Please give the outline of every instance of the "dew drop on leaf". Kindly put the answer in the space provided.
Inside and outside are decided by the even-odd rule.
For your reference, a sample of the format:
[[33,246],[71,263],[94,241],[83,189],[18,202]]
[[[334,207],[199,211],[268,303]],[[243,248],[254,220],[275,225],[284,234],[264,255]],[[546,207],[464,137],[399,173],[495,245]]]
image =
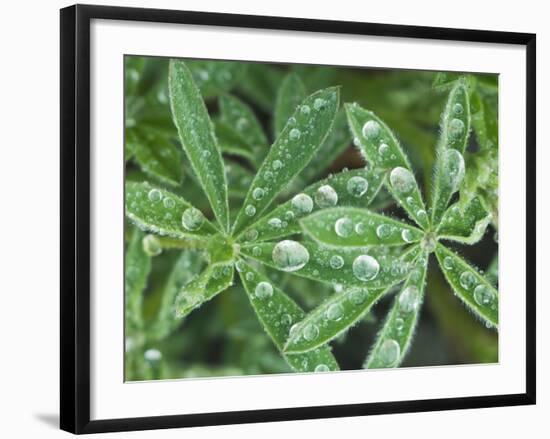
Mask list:
[[149,362],[157,362],[161,360],[162,356],[161,352],[159,350],[152,348],[153,349],[149,349],[144,352],[144,359]]
[[144,237],[142,241],[143,249],[146,254],[152,257],[159,255],[162,251],[162,248],[160,242],[156,236],[149,234]]
[[296,241],[289,240],[285,240],[276,244],[272,252],[272,260],[278,268],[284,271],[289,271],[289,272],[298,270],[305,266],[309,259],[309,252],[305,247]]
[[340,218],[335,222],[334,229],[337,235],[341,237],[348,237],[352,234],[353,230],[353,223],[350,219],[346,217],[341,217],[343,218]]
[[324,99],[320,98],[316,98],[314,101],[314,102],[313,106],[316,111],[323,109],[326,104],[326,102]]
[[337,303],[336,303],[329,306],[326,312],[326,318],[329,320],[334,321],[338,321],[342,319],[344,312],[343,306]]
[[395,365],[399,358],[400,352],[400,347],[396,340],[390,339],[386,339],[382,344],[379,351],[379,355],[380,359],[384,366],[389,367]]
[[403,330],[404,326],[404,322],[403,318],[399,317],[395,319],[395,328],[400,332]]
[[452,139],[456,139],[460,137],[463,133],[465,129],[465,126],[463,121],[455,118],[450,121],[449,126],[449,135]]
[[338,201],[338,196],[335,190],[329,185],[323,185],[316,190],[315,197],[315,201],[320,208],[325,208],[332,207],[336,205]]
[[486,306],[491,305],[495,298],[494,292],[484,285],[480,284],[475,287],[474,292],[474,298],[477,304],[482,306]]
[[364,234],[366,230],[366,227],[364,223],[362,222],[358,222],[355,226],[355,232],[359,235]]
[[304,338],[308,341],[312,341],[316,339],[319,335],[319,329],[317,325],[313,324],[309,324],[304,328],[303,333]]
[[264,189],[260,187],[258,187],[253,190],[252,195],[253,199],[257,200],[261,200],[264,197],[265,193]]
[[401,233],[401,236],[404,242],[409,243],[413,242],[413,235],[410,229],[403,229]]
[[245,274],[245,279],[248,281],[253,281],[255,276],[253,272],[251,271],[250,271]]
[[465,271],[460,275],[459,280],[459,281],[461,285],[464,289],[469,290],[473,288],[476,283],[476,280],[474,276],[471,272]]
[[459,103],[455,103],[453,107],[453,112],[458,115],[459,115],[463,113],[463,106]]
[[255,289],[255,294],[257,298],[261,299],[265,299],[270,298],[273,294],[273,289],[272,285],[268,282],[264,281],[258,283]]
[[245,270],[246,266],[245,262],[241,260],[238,260],[235,265],[235,269],[236,268],[238,272],[243,272]]
[[349,194],[357,198],[363,196],[367,192],[368,186],[368,182],[365,178],[358,176],[354,176],[349,179],[346,186]]
[[458,190],[459,186],[463,179],[465,174],[465,164],[464,159],[461,153],[455,149],[450,148],[445,151],[444,165],[444,169],[445,175],[453,191]]
[[300,108],[301,113],[305,115],[308,115],[310,112],[310,107],[307,105],[302,105]]
[[451,270],[453,267],[453,261],[451,257],[450,256],[446,256],[443,261],[443,265],[446,270]]
[[284,326],[290,326],[292,323],[292,316],[289,314],[283,314],[281,317],[281,324]]
[[360,305],[366,300],[367,296],[366,292],[363,289],[355,287],[357,288],[352,288],[348,293],[349,300],[355,305]]
[[329,262],[332,269],[339,269],[343,267],[344,263],[344,259],[339,255],[332,255]]
[[398,301],[401,312],[408,313],[413,311],[417,308],[418,304],[419,296],[419,291],[417,287],[413,285],[410,285],[404,289],[400,295]]
[[359,279],[365,281],[372,280],[377,276],[380,269],[380,266],[377,260],[373,257],[369,255],[359,255],[354,261],[352,265],[352,269],[355,276]]
[[292,128],[289,133],[289,138],[294,141],[299,139],[301,137],[301,133],[299,129],[297,128]]
[[397,193],[402,195],[410,193],[414,189],[415,185],[415,180],[413,175],[410,171],[405,168],[401,167],[395,167],[390,174],[390,182],[392,187]]
[[273,228],[276,229],[280,229],[282,226],[282,222],[279,218],[275,217],[268,220],[268,225]]
[[315,373],[326,372],[330,371],[329,367],[327,365],[323,364],[319,364],[315,367],[314,371]]
[[195,231],[201,228],[204,223],[205,218],[201,211],[193,207],[189,207],[183,212],[182,217],[182,224],[185,229],[189,231]]
[[148,196],[149,200],[153,202],[160,201],[162,198],[162,193],[157,189],[151,189],[148,194]]
[[373,120],[369,120],[364,124],[362,129],[362,133],[364,137],[370,140],[373,140],[377,138],[380,134],[380,127],[379,123]]
[[254,216],[256,212],[256,208],[252,205],[251,206],[250,204],[245,207],[245,214],[250,217]]
[[255,229],[251,229],[247,231],[245,235],[246,240],[250,242],[256,240],[259,234],[257,230]]
[[391,226],[387,224],[380,224],[376,229],[376,234],[379,239],[384,239],[388,238],[391,234]]
[[170,209],[175,207],[175,201],[171,198],[167,197],[163,199],[163,204],[166,208]]
[[313,202],[312,198],[308,195],[303,193],[300,193],[293,197],[291,202],[291,206],[300,214],[306,214],[311,212],[313,208]]
[[278,170],[282,168],[283,167],[283,163],[279,160],[277,159],[273,161],[272,167],[274,170]]
[[258,246],[254,246],[252,250],[252,254],[257,257],[261,256],[262,252],[262,248]]
[[390,150],[390,148],[388,144],[382,142],[379,146],[378,148],[378,152],[381,157],[384,158],[389,154]]

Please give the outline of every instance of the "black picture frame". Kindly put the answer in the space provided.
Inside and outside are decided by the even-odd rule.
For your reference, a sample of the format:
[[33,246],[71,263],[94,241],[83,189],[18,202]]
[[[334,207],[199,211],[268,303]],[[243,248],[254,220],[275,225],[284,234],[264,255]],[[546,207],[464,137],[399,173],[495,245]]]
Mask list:
[[[77,5],[62,9],[60,22],[61,140],[61,223],[61,285],[60,298],[61,314],[60,427],[74,434],[183,427],[352,416],[535,404],[536,396],[535,306],[536,270],[535,186],[536,130],[536,34],[520,33],[321,20],[136,8]],[[90,131],[90,22],[94,19],[117,20],[283,30],[457,41],[513,44],[526,46],[526,143],[527,147],[526,248],[526,363],[525,393],[503,395],[308,407],[216,413],[189,414],[119,419],[90,420]]]

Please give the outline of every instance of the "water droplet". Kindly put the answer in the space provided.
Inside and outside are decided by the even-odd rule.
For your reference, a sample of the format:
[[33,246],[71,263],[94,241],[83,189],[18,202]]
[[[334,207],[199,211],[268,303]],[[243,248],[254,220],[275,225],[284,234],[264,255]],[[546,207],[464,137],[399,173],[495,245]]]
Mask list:
[[443,265],[446,270],[449,270],[453,268],[453,261],[451,257],[447,256],[446,256],[443,261]]
[[250,229],[250,230],[246,232],[245,237],[247,241],[252,241],[256,240],[259,234],[257,230],[255,229]]
[[253,272],[250,271],[245,274],[245,279],[250,282],[254,280],[255,276]]
[[292,128],[289,133],[289,138],[294,141],[299,139],[301,135],[301,134],[300,130],[296,128]]
[[419,291],[417,287],[413,285],[410,285],[404,289],[401,293],[398,300],[399,305],[401,312],[408,313],[413,311],[417,308],[419,300]]
[[319,364],[315,367],[314,372],[316,373],[325,372],[329,372],[330,370],[328,366],[324,364]]
[[252,195],[253,199],[257,200],[261,200],[264,196],[265,195],[265,191],[263,188],[259,187],[258,187],[253,190]]
[[347,183],[347,190],[349,194],[357,198],[363,196],[367,192],[368,186],[368,182],[365,178],[358,176],[354,176],[349,179]]
[[325,100],[320,98],[315,98],[313,106],[316,111],[318,111],[325,107],[326,102]]
[[395,328],[400,332],[403,330],[404,326],[404,319],[399,317],[397,317],[395,321]]
[[354,137],[353,142],[353,144],[357,147],[361,146],[360,145],[360,139],[358,137]]
[[155,349],[149,349],[144,352],[144,359],[149,362],[157,362],[161,360],[162,356],[161,352],[159,350]]
[[370,140],[373,140],[377,138],[380,134],[380,127],[379,123],[373,120],[369,120],[364,124],[362,129],[362,133],[364,137]]
[[306,214],[311,212],[313,208],[313,202],[312,198],[308,195],[303,193],[300,193],[293,197],[291,202],[291,206],[300,214]]
[[392,230],[390,225],[388,224],[381,224],[377,226],[376,230],[376,234],[379,239],[384,239],[388,238],[391,234]]
[[267,180],[268,181],[273,179],[273,173],[270,171],[266,171],[264,175],[265,180]]
[[355,225],[355,232],[360,235],[365,233],[366,229],[366,227],[364,223],[362,222],[360,222]]
[[299,329],[299,325],[297,322],[290,327],[289,333],[289,337],[292,338],[297,334],[297,330]]
[[296,241],[289,240],[285,240],[276,244],[272,252],[272,259],[277,267],[285,271],[295,271],[304,267],[309,260],[309,252],[305,247]]
[[419,209],[416,213],[416,215],[419,221],[423,222],[427,220],[427,212],[423,209]]
[[305,115],[308,115],[310,112],[310,107],[307,105],[302,105],[300,108],[301,113]]
[[272,285],[268,282],[264,281],[258,283],[255,289],[255,294],[257,298],[261,299],[265,299],[270,298],[273,294],[273,289]]
[[341,217],[343,218],[340,218],[335,222],[334,229],[337,235],[341,237],[348,237],[352,234],[353,230],[353,223],[350,219],[346,217]]
[[404,242],[409,243],[413,242],[414,239],[412,231],[408,229],[403,229],[401,233],[401,236]]
[[277,171],[283,167],[283,162],[277,159],[273,161],[272,168]]
[[386,339],[382,344],[379,351],[379,357],[382,363],[385,367],[389,367],[394,366],[397,362],[399,358],[400,354],[400,347],[396,340],[390,339]]
[[344,265],[344,259],[339,255],[333,255],[330,259],[329,263],[330,263],[331,268],[335,269],[339,269],[343,267]]
[[380,269],[380,265],[376,259],[369,255],[359,255],[354,261],[352,265],[352,269],[355,276],[359,279],[365,281],[372,280],[377,276]]
[[356,287],[349,290],[348,295],[349,299],[353,304],[357,305],[361,305],[366,300],[367,296],[367,292],[360,288]]
[[381,143],[379,146],[378,151],[379,155],[383,157],[385,157],[389,154],[390,150],[390,149],[389,145],[385,143]]
[[406,198],[406,203],[410,206],[412,206],[414,203],[415,202],[413,197],[410,196]]
[[251,206],[250,204],[245,207],[245,214],[250,217],[254,216],[256,212],[256,208],[252,205]]
[[238,260],[235,265],[236,268],[238,272],[242,272],[244,271],[246,267],[246,263],[242,260]]
[[452,189],[453,193],[458,190],[459,186],[463,179],[465,174],[465,164],[464,159],[461,153],[455,149],[450,148],[445,151],[444,162],[444,175]]
[[257,257],[261,256],[262,252],[262,248],[258,246],[254,246],[252,250],[252,254]]
[[275,217],[268,220],[268,225],[273,228],[276,229],[280,229],[282,225],[282,221],[278,218]]
[[201,228],[204,223],[205,218],[201,211],[193,207],[189,207],[183,212],[182,217],[182,224],[185,229],[189,231],[195,231]]
[[471,272],[465,271],[460,276],[459,281],[461,285],[464,289],[469,290],[473,288],[476,283],[476,281],[475,277]]
[[304,328],[303,333],[304,338],[308,341],[312,341],[316,339],[319,335],[319,329],[317,325],[313,324],[309,324]]
[[151,189],[148,194],[148,196],[149,200],[153,202],[160,201],[162,198],[162,193],[157,189]]
[[323,185],[316,190],[315,197],[315,201],[320,208],[325,208],[332,207],[336,205],[338,201],[338,196],[335,190],[329,185]]
[[393,189],[401,195],[410,193],[415,187],[415,180],[413,175],[410,171],[405,168],[401,167],[395,167],[390,174],[390,182]]
[[147,255],[153,257],[158,255],[162,252],[162,248],[159,240],[156,236],[148,234],[144,237],[142,241],[143,249]]
[[163,199],[163,204],[166,208],[170,209],[175,207],[175,201],[171,198],[167,197]]
[[465,129],[465,126],[463,121],[455,118],[450,121],[449,126],[449,136],[453,139],[458,139],[463,133]]
[[290,221],[294,219],[295,217],[294,213],[290,210],[289,210],[285,212],[284,217],[287,221]]
[[487,306],[492,304],[495,298],[494,292],[485,285],[480,284],[475,287],[474,292],[474,298],[477,304],[483,306]]
[[453,107],[453,112],[458,115],[463,113],[463,107],[460,103],[456,103]]
[[281,317],[281,324],[284,326],[290,326],[292,323],[292,316],[289,314],[283,314]]
[[336,303],[329,306],[326,312],[326,318],[329,320],[334,321],[338,321],[342,319],[344,312],[343,306],[337,303]]

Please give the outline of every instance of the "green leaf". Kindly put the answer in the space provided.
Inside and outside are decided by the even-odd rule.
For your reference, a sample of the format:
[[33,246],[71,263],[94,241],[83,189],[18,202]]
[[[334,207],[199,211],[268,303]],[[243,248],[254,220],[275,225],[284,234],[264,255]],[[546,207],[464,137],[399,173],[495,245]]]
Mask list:
[[423,228],[429,228],[429,220],[419,187],[408,159],[394,134],[385,123],[372,112],[364,109],[356,104],[346,104],[345,107],[351,132],[354,138],[354,143],[368,162],[374,167],[388,170],[388,177],[386,185],[394,197],[413,220]]
[[[325,198],[323,194],[328,193],[322,188],[318,195],[319,188],[331,187],[337,197],[337,205],[342,206],[368,206],[379,190],[382,183],[381,172],[371,171],[363,168],[339,173],[315,183],[305,189],[299,194],[276,208],[246,229],[241,236],[245,241],[264,241],[300,233],[299,219],[322,208]],[[352,190],[348,190],[348,184]],[[358,191],[356,185],[360,186]]]
[[261,159],[262,154],[258,155],[258,151],[254,151],[252,147],[228,124],[220,120],[216,120],[214,123],[218,143],[222,152],[226,154],[238,156],[244,158],[256,168],[259,166],[258,160]]
[[168,185],[175,186],[181,184],[183,175],[181,164],[181,154],[179,150],[170,140],[163,136],[151,134],[147,127],[142,128],[129,131],[126,141],[141,169],[147,174]]
[[153,322],[147,332],[149,338],[153,340],[160,340],[168,336],[177,326],[182,320],[176,316],[175,300],[178,294],[186,284],[190,282],[194,276],[196,276],[201,264],[201,253],[196,251],[187,251],[182,251],[175,263],[162,290],[161,300],[158,312]]
[[250,63],[242,80],[238,85],[238,89],[266,112],[271,112],[273,107],[279,85],[283,77],[283,72],[279,69],[273,66],[260,63]]
[[261,125],[255,114],[249,106],[237,98],[231,95],[225,94],[219,98],[220,113],[222,121],[229,126],[234,128],[237,134],[256,152],[260,151],[268,146],[268,141]]
[[475,197],[469,203],[464,206],[460,202],[453,205],[446,211],[437,230],[438,235],[440,239],[446,239],[455,241],[470,245],[477,243],[482,238],[491,219],[491,215],[485,208],[479,197]]
[[442,116],[440,138],[437,150],[437,155],[434,172],[432,206],[432,224],[437,226],[453,194],[458,191],[464,178],[465,170],[465,165],[463,154],[468,142],[470,127],[470,108],[468,91],[463,81],[459,81],[450,92],[444,112]]
[[289,73],[283,80],[278,90],[274,113],[274,126],[275,136],[278,136],[284,128],[288,120],[294,113],[300,103],[304,100],[307,95],[305,87],[299,76],[294,73]]
[[170,101],[174,122],[178,130],[180,140],[195,173],[209,201],[216,218],[224,230],[229,230],[229,214],[226,177],[220,150],[217,144],[212,125],[206,107],[198,89],[193,81],[191,73],[183,61],[170,60],[169,81]]
[[[242,62],[222,61],[212,61],[195,60],[191,61],[185,61],[192,75],[193,80],[197,85],[205,99],[222,94],[233,89],[236,85],[243,77],[246,72],[247,64]],[[176,62],[183,63],[181,60]]]
[[210,222],[206,219],[198,229],[191,231],[184,228],[182,222],[182,216],[186,209],[193,208],[189,203],[182,198],[166,190],[152,186],[148,183],[127,182],[125,186],[125,206],[126,216],[136,225],[143,230],[158,234],[175,238],[198,238],[211,235],[217,231]]
[[369,248],[330,248],[311,241],[298,242],[289,240],[284,240],[278,243],[267,243],[249,244],[241,246],[241,254],[253,259],[257,260],[266,265],[282,271],[287,271],[294,275],[332,284],[341,284],[345,286],[360,286],[370,288],[382,288],[393,285],[403,280],[409,270],[409,263],[387,252],[386,248],[381,247]]
[[497,115],[493,110],[490,104],[485,104],[479,92],[476,91],[471,94],[471,121],[479,146],[481,150],[487,149],[498,148],[498,119]]
[[128,330],[138,330],[142,328],[143,324],[142,309],[143,295],[151,267],[151,258],[143,249],[142,240],[144,235],[139,229],[134,229],[132,238],[127,248],[125,258],[125,321],[129,326]]
[[455,86],[457,82],[462,81],[466,84],[468,88],[473,90],[476,88],[477,80],[475,76],[470,74],[466,75],[461,73],[449,72],[438,72],[435,76],[432,85],[433,88],[439,91],[443,91],[447,92]]
[[400,221],[392,219],[380,214],[375,213],[363,208],[337,207],[318,211],[302,219],[300,223],[307,234],[320,243],[331,246],[340,247],[362,247],[376,245],[382,246],[391,245],[403,245],[420,241],[424,234],[421,230]]
[[422,254],[416,262],[416,268],[412,270],[395,299],[393,305],[370,353],[364,363],[364,368],[381,368],[396,367],[400,365],[406,355],[411,344],[423,301],[426,283],[428,254]]
[[271,284],[270,280],[241,259],[238,263],[239,274],[253,308],[264,329],[276,346],[281,352],[288,363],[297,372],[328,371],[334,371],[340,369],[329,347],[322,347],[303,354],[284,354],[283,348],[292,326],[303,319],[306,313],[289,297],[283,291]]
[[353,287],[341,293],[336,293],[312,311],[292,329],[284,349],[285,353],[301,353],[309,351],[325,344],[358,323],[376,302],[381,297],[386,293],[389,289],[369,289],[361,287]]
[[299,177],[306,182],[310,182],[317,178],[327,170],[334,162],[351,144],[351,137],[349,133],[346,116],[344,111],[340,110],[337,114],[331,131],[323,144],[322,144],[317,153],[299,175]]
[[233,262],[226,264],[214,264],[210,265],[199,275],[185,285],[177,295],[175,299],[175,313],[177,318],[183,318],[206,302],[210,300],[218,294],[230,287],[233,283],[233,277],[234,275]]
[[253,174],[247,169],[235,161],[227,161],[225,166],[229,189],[229,196],[241,199],[245,198],[253,178]]
[[440,266],[449,284],[450,284],[458,298],[472,311],[483,320],[486,324],[498,328],[498,292],[485,277],[484,277],[473,267],[466,261],[455,253],[439,243],[436,248],[436,255]]
[[493,258],[487,269],[485,277],[490,282],[495,286],[498,286],[498,270],[499,264],[498,251]]
[[331,128],[339,103],[339,89],[333,87],[316,92],[303,101],[302,107],[310,107],[310,112],[306,115],[300,108],[295,112],[273,145],[254,179],[242,208],[238,215],[233,228],[236,234],[253,221],[259,218],[273,200],[295,176],[306,166],[326,137]]

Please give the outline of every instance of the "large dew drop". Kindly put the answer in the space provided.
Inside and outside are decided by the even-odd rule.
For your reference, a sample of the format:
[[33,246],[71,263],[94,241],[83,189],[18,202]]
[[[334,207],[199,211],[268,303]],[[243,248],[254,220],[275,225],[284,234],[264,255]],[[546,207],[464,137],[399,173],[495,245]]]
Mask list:
[[474,298],[477,304],[481,306],[487,306],[492,304],[495,298],[494,292],[485,285],[480,284],[475,287],[474,292]]
[[352,265],[352,270],[355,276],[359,279],[364,281],[368,281],[373,279],[377,276],[380,269],[380,265],[376,259],[369,255],[359,255],[354,261]]
[[403,290],[398,299],[400,311],[406,313],[412,312],[418,307],[419,297],[419,291],[417,287],[413,285],[410,285]]
[[331,268],[335,269],[339,269],[343,267],[344,265],[344,260],[342,256],[338,255],[332,255],[329,261]]
[[376,229],[376,234],[378,238],[383,240],[384,239],[388,238],[391,234],[392,230],[390,225],[388,224],[380,224]]
[[444,175],[448,180],[449,184],[454,192],[458,190],[459,186],[463,179],[465,174],[465,164],[464,159],[461,153],[455,149],[452,148],[445,151],[444,162]]
[[338,201],[338,196],[335,190],[329,185],[323,185],[316,190],[315,197],[315,201],[320,208],[325,208],[332,207],[336,205]]
[[245,214],[250,217],[254,216],[256,213],[256,208],[252,205],[250,204],[245,207]]
[[252,197],[256,200],[261,200],[264,196],[265,194],[265,190],[263,189],[264,188],[258,187],[254,189],[252,193]]
[[279,269],[290,272],[298,270],[304,267],[309,260],[309,252],[305,247],[296,241],[289,240],[285,240],[276,244],[272,252],[272,260]]
[[369,120],[364,124],[362,129],[362,133],[364,137],[370,140],[373,140],[379,137],[380,133],[380,127],[379,123],[373,120]]
[[382,344],[379,351],[379,357],[382,363],[386,367],[390,367],[395,366],[399,358],[400,354],[400,347],[396,340],[390,339],[386,339]]
[[313,324],[309,324],[304,328],[303,333],[303,337],[308,341],[312,341],[316,339],[319,335],[319,329],[317,325]]
[[290,140],[294,141],[299,139],[301,137],[301,133],[299,129],[295,128],[292,128],[290,131],[289,136]]
[[348,237],[352,234],[353,230],[353,223],[350,219],[346,217],[342,217],[337,220],[334,227],[336,234],[341,237]]
[[349,179],[347,183],[347,190],[349,194],[357,198],[361,197],[367,192],[368,188],[368,182],[365,178],[358,176],[354,176]]
[[464,132],[465,128],[464,122],[461,120],[456,118],[451,120],[449,124],[448,133],[449,131],[449,136],[453,139],[457,139],[461,137]]
[[410,171],[405,168],[401,167],[395,167],[390,174],[390,182],[392,187],[398,194],[403,195],[410,193],[414,189],[415,185],[415,180],[413,175]]
[[148,194],[148,196],[149,200],[153,202],[160,201],[162,198],[162,193],[157,189],[151,189]]
[[185,229],[189,231],[195,231],[200,229],[204,223],[205,218],[201,211],[193,207],[189,207],[183,212],[182,217],[182,224]]
[[296,210],[299,214],[306,214],[311,212],[313,208],[313,202],[312,198],[308,195],[303,193],[300,193],[293,197],[291,203],[292,208]]
[[265,299],[270,298],[273,294],[273,289],[272,285],[268,282],[263,281],[258,283],[255,289],[255,294],[257,298],[261,299]]
[[469,290],[473,288],[476,283],[476,281],[475,277],[471,272],[465,271],[460,276],[459,281],[461,285],[464,289]]
[[146,235],[142,241],[143,249],[146,254],[152,257],[159,255],[162,251],[162,248],[160,242],[156,236],[152,235]]
[[342,305],[336,303],[329,306],[326,312],[326,318],[329,320],[333,321],[337,321],[341,320],[344,314],[344,310],[342,306]]

